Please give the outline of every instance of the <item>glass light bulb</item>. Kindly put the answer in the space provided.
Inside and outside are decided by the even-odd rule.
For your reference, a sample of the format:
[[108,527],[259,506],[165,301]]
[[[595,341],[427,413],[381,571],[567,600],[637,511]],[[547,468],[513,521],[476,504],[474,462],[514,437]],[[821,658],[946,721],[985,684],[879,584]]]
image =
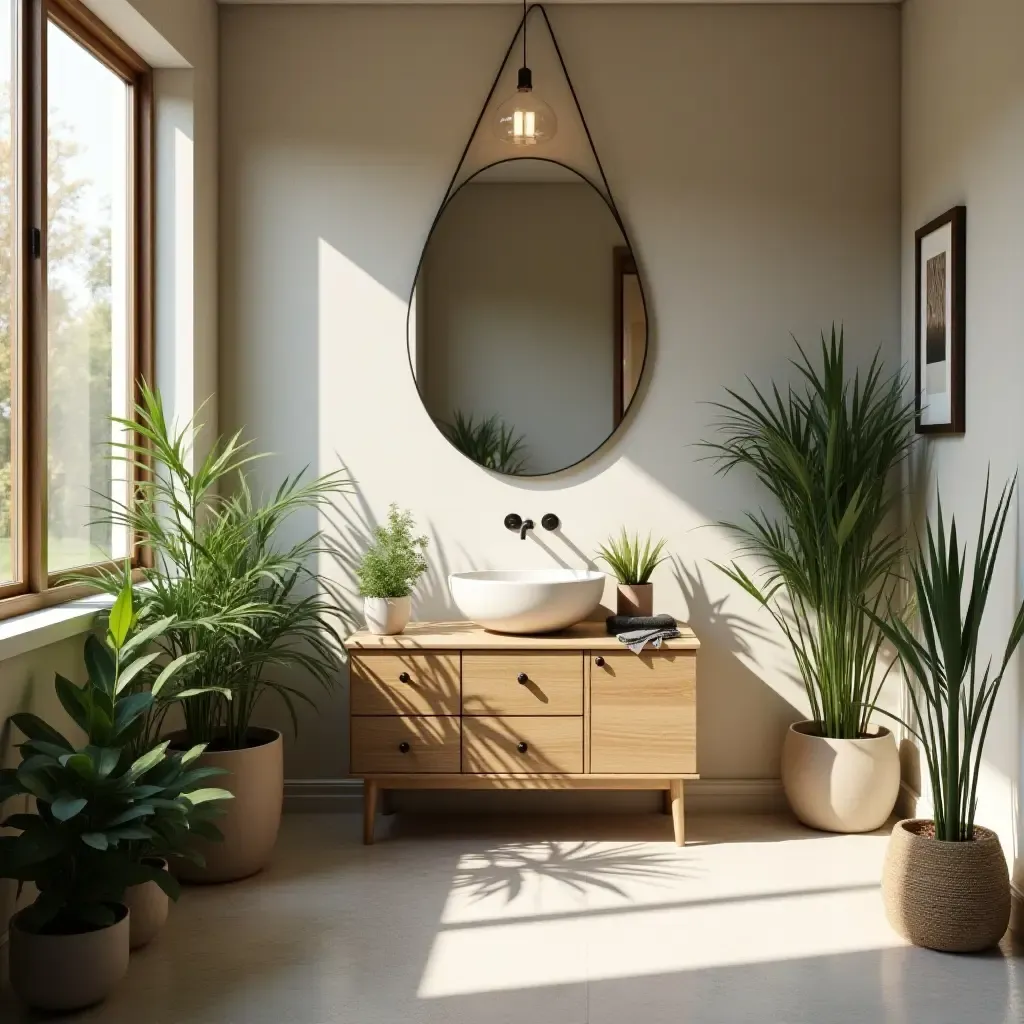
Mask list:
[[533,92],[529,69],[523,67],[519,74],[519,87],[516,93],[498,107],[494,124],[495,133],[498,138],[513,145],[534,145],[545,142],[552,138],[557,132],[557,119],[551,107]]

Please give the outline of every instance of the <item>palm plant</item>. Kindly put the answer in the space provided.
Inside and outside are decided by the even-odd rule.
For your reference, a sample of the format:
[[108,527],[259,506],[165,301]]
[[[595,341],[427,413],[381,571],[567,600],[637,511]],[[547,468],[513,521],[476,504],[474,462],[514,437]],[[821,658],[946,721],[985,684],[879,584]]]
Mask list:
[[722,524],[741,537],[742,553],[760,558],[764,567],[750,575],[736,562],[717,567],[768,610],[791,645],[811,706],[813,718],[824,736],[848,740],[865,734],[885,676],[876,682],[877,660],[883,635],[874,614],[892,602],[903,552],[901,539],[887,526],[898,498],[893,471],[907,456],[913,442],[914,401],[906,396],[904,375],[885,377],[877,352],[864,376],[856,372],[851,383],[846,374],[843,333],[833,327],[830,341],[822,333],[820,369],[812,364],[798,344],[801,360],[793,363],[803,377],[805,389],[764,394],[751,383],[754,395],[750,400],[730,390],[731,404],[717,404],[723,413],[719,426],[726,439],[706,444],[723,474],[741,466],[749,468],[775,499],[781,512],[776,516],[762,510],[747,515],[745,524]]
[[[167,661],[186,659],[182,669],[161,692],[146,721],[147,742],[159,736],[170,702],[187,697],[182,706],[188,741],[228,749],[243,748],[254,711],[266,693],[279,697],[296,727],[296,701],[313,702],[307,694],[269,674],[300,668],[327,690],[334,685],[340,639],[333,622],[342,610],[323,595],[323,578],[310,566],[324,549],[319,530],[290,545],[279,543],[285,527],[298,513],[319,511],[350,484],[341,471],[307,481],[302,473],[285,479],[269,498],[257,501],[246,478],[246,467],[257,458],[238,434],[218,440],[193,471],[190,467],[195,440],[201,428],[193,418],[179,431],[168,425],[159,393],[144,387],[134,421],[116,420],[136,441],[112,442],[113,458],[126,462],[140,483],[130,503],[112,502],[106,513],[110,521],[142,540],[152,555],[152,566],[142,570],[145,585],[139,589],[138,619],[144,628],[169,617],[174,621],[155,641]],[[79,579],[112,594],[119,590],[121,575],[111,573]]]
[[913,585],[920,625],[920,639],[900,615],[872,616],[881,632],[896,650],[907,679],[914,723],[900,722],[918,741],[926,759],[934,803],[935,838],[948,842],[973,841],[981,758],[996,699],[1009,662],[1024,634],[1024,604],[1019,608],[997,670],[993,674],[991,658],[981,671],[978,661],[979,633],[997,557],[1016,482],[1016,477],[1003,488],[992,518],[988,521],[989,487],[987,481],[973,564],[969,575],[966,571],[966,552],[960,548],[954,516],[947,536],[939,498],[936,530],[928,523],[925,542],[920,542],[912,567]]
[[668,559],[667,555],[661,555],[667,540],[661,539],[654,544],[650,534],[643,543],[638,533],[630,536],[623,527],[619,535],[610,537],[606,543],[599,546],[598,557],[608,563],[620,585],[642,585],[648,583],[655,568]]
[[477,464],[502,473],[517,475],[524,472],[526,451],[524,437],[516,434],[514,427],[507,425],[495,414],[477,422],[472,414],[467,416],[460,410],[455,410],[453,423],[446,426],[445,431],[456,448]]

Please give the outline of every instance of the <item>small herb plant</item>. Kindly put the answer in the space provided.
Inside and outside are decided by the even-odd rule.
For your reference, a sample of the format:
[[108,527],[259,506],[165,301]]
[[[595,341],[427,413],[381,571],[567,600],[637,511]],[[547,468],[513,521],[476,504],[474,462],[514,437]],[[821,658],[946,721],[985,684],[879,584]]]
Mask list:
[[524,472],[526,451],[524,436],[516,434],[514,426],[506,425],[496,414],[476,422],[473,415],[466,415],[460,410],[455,410],[453,423],[446,426],[446,433],[456,448],[473,461],[486,468],[510,475],[519,475]]
[[179,854],[190,831],[212,838],[220,838],[212,820],[218,812],[216,804],[232,795],[223,789],[205,788],[204,781],[222,771],[190,767],[205,747],[201,744],[185,752],[170,752],[166,741],[138,755],[133,749],[155,695],[181,668],[181,662],[165,664],[148,690],[133,692],[132,682],[161,655],[144,652],[167,622],[137,632],[130,585],[115,602],[108,621],[107,649],[91,634],[85,645],[88,679],[81,687],[57,674],[54,687],[62,706],[87,739],[80,747],[33,714],[15,714],[11,720],[27,739],[19,747],[23,761],[17,769],[0,770],[0,804],[13,797],[35,798],[35,813],[13,813],[1,823],[20,834],[0,837],[0,877],[35,885],[39,895],[18,917],[26,931],[43,934],[76,934],[114,925],[127,887],[153,880],[175,900],[180,892],[172,875],[144,861],[154,853]]
[[640,585],[648,583],[654,570],[658,565],[667,560],[668,555],[661,555],[666,543],[665,538],[653,543],[650,533],[643,543],[638,533],[630,536],[623,527],[619,535],[610,537],[606,544],[600,546],[598,556],[609,565],[619,584],[624,585]]
[[424,554],[428,541],[426,536],[414,536],[415,523],[411,511],[400,511],[396,504],[391,504],[386,525],[378,526],[374,532],[374,542],[364,555],[357,569],[357,575],[361,596],[375,598],[397,598],[409,596],[419,578],[428,569]]

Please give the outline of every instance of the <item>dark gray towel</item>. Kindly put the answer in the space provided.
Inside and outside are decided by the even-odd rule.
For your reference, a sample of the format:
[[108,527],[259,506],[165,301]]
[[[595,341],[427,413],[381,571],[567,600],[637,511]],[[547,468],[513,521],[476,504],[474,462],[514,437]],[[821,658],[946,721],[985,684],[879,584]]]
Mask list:
[[649,630],[672,629],[677,626],[676,620],[671,615],[663,614],[662,615],[646,616],[612,615],[606,619],[606,628],[609,635],[618,635],[622,633],[640,630]]

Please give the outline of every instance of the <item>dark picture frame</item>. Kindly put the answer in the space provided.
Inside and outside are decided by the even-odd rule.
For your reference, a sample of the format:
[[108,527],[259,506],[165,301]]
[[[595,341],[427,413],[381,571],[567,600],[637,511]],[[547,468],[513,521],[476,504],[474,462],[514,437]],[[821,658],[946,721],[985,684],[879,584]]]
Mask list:
[[916,432],[924,435],[965,434],[966,242],[966,206],[956,206],[917,231],[915,237],[915,376]]

